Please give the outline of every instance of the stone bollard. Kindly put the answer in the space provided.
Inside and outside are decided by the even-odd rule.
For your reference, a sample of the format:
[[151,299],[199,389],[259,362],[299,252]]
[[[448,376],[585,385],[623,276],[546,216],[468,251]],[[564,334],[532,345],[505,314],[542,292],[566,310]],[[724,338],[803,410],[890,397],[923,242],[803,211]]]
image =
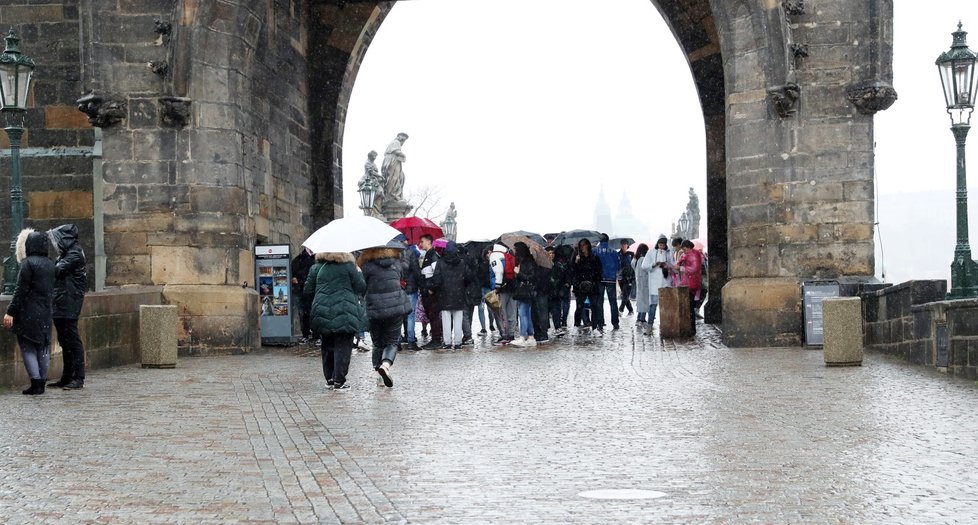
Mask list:
[[177,359],[177,307],[173,305],[140,305],[139,332],[141,364],[143,368],[175,368]]
[[861,301],[860,297],[836,297],[822,299],[823,327],[823,343],[824,359],[826,366],[834,367],[839,366],[861,366],[864,357]]
[[659,288],[659,295],[660,336],[664,338],[691,337],[693,333],[690,306],[689,292],[687,287],[679,287],[675,288]]

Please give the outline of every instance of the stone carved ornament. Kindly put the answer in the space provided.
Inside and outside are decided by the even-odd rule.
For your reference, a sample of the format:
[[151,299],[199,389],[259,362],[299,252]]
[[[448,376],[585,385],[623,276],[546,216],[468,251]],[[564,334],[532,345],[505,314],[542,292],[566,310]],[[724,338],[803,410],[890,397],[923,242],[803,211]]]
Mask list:
[[126,115],[126,103],[121,99],[112,95],[100,95],[93,91],[76,101],[78,109],[87,115],[90,123],[94,126],[102,128],[110,127],[118,123],[124,119]]
[[847,87],[847,99],[856,107],[860,114],[868,115],[872,115],[879,111],[887,110],[898,98],[897,93],[893,87],[881,82],[874,82],[867,84]]
[[797,112],[800,95],[800,89],[798,85],[791,83],[767,89],[769,101],[779,116],[783,118],[791,117]]
[[161,105],[161,117],[163,124],[172,126],[181,127],[185,126],[190,122],[191,112],[191,98],[181,97],[164,96],[158,99]]

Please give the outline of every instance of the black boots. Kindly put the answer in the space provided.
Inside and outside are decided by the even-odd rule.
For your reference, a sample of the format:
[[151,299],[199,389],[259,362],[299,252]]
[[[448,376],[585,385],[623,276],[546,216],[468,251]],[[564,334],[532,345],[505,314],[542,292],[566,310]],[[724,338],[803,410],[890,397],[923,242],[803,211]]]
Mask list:
[[46,379],[31,379],[31,386],[27,389],[21,392],[26,395],[37,395],[45,393],[45,383]]
[[49,383],[48,382],[47,387],[56,388],[61,388],[68,384],[70,380],[63,377],[56,382]]
[[62,387],[63,389],[67,390],[78,389],[82,389],[84,386],[84,382],[78,379],[74,379]]

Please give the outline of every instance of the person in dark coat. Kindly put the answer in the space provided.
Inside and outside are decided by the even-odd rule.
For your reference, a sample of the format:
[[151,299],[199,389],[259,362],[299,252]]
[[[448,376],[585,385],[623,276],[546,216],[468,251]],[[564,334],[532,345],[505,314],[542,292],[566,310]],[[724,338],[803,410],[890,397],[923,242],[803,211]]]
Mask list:
[[69,389],[82,389],[85,381],[85,351],[78,330],[78,323],[87,286],[87,270],[85,254],[78,240],[78,230],[74,224],[65,224],[48,231],[48,236],[58,251],[58,257],[56,263],[53,312],[53,320],[57,333],[58,341],[63,353],[63,370],[61,378],[48,386]]
[[311,304],[310,315],[310,330],[321,338],[322,368],[327,385],[336,390],[346,390],[349,386],[346,379],[352,354],[354,336],[363,330],[366,325],[366,312],[361,300],[367,288],[364,277],[355,264],[352,254],[340,252],[325,252],[316,254],[316,263],[312,266],[304,288],[304,295]]
[[427,234],[420,236],[419,247],[423,254],[420,264],[423,278],[419,287],[422,306],[431,326],[431,338],[425,349],[431,349],[440,348],[443,343],[443,335],[441,319],[439,298],[431,285],[433,274],[440,258],[433,247],[433,239],[431,235]]
[[454,349],[460,347],[463,339],[462,321],[463,317],[463,311],[467,303],[466,295],[467,271],[466,265],[458,253],[457,244],[453,241],[449,241],[433,272],[432,287],[438,298],[438,303],[441,310],[442,340],[441,349]]
[[[487,293],[494,288],[490,280],[491,270],[488,257],[492,250],[491,246],[486,246],[478,256],[477,264],[478,266],[476,275],[481,288],[480,292],[481,296],[478,305],[478,311],[481,329],[478,335],[487,335],[489,331],[495,331],[495,326],[494,315],[491,310],[486,307],[484,298]],[[486,322],[488,319],[488,330]]]
[[[574,327],[580,326],[585,332],[591,329],[588,322],[582,323],[582,316],[585,306],[585,300],[589,301],[590,305],[595,308],[600,306],[601,292],[602,267],[600,259],[591,251],[591,242],[587,239],[581,239],[578,244],[578,250],[573,263],[573,291],[576,303]],[[602,329],[598,325],[596,332],[600,334]]]
[[305,282],[308,277],[311,266],[315,263],[315,259],[311,250],[304,247],[300,247],[300,253],[291,260],[291,272],[292,276],[291,287],[291,304],[296,308],[300,323],[300,327],[302,339],[300,342],[304,343],[308,341],[310,335],[309,318],[309,312],[310,304],[306,304],[303,298],[303,293]]
[[402,235],[397,238],[405,245],[405,249],[401,252],[402,282],[404,291],[412,305],[411,311],[405,317],[404,330],[406,336],[407,350],[419,350],[416,335],[416,313],[419,300],[419,287],[423,279],[420,266],[419,253],[416,247],[408,244],[407,238]]
[[17,337],[25,368],[31,381],[30,387],[21,393],[27,395],[44,394],[50,360],[51,344],[52,315],[55,275],[55,264],[48,258],[48,239],[45,234],[26,228],[18,236],[16,243],[16,259],[20,265],[15,289],[3,321],[4,327],[11,330]]
[[574,248],[562,245],[555,248],[551,251],[552,257],[554,263],[549,276],[547,289],[550,296],[550,313],[557,335],[565,335],[567,330],[567,320],[569,312],[573,275],[571,263],[574,253]]
[[398,343],[403,318],[411,311],[411,302],[401,285],[402,277],[401,254],[404,245],[397,241],[392,242],[386,247],[364,249],[358,260],[366,282],[366,307],[373,346],[372,365],[388,388],[393,386],[391,369],[399,348]]
[[478,253],[470,253],[468,249],[464,246],[458,245],[458,252],[459,255],[465,265],[465,295],[466,303],[463,312],[462,326],[463,334],[462,345],[468,345],[473,344],[472,332],[473,322],[473,312],[482,302],[482,287],[480,283],[479,274]]
[[532,309],[536,294],[537,276],[537,266],[527,245],[522,242],[515,242],[514,247],[516,261],[514,286],[512,292],[513,299],[517,302],[519,325],[519,336],[511,343],[515,346],[536,346]]

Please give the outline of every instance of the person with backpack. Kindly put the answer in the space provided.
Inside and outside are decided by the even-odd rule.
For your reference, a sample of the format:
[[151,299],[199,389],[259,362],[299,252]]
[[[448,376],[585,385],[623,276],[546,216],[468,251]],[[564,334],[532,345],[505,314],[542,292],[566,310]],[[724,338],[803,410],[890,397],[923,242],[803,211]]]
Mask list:
[[515,258],[504,245],[495,244],[489,260],[491,268],[494,274],[495,290],[500,298],[500,309],[498,326],[500,333],[500,337],[496,342],[506,344],[514,340],[514,329],[517,322],[517,314],[518,310],[516,301],[512,297],[513,283],[515,279]]

